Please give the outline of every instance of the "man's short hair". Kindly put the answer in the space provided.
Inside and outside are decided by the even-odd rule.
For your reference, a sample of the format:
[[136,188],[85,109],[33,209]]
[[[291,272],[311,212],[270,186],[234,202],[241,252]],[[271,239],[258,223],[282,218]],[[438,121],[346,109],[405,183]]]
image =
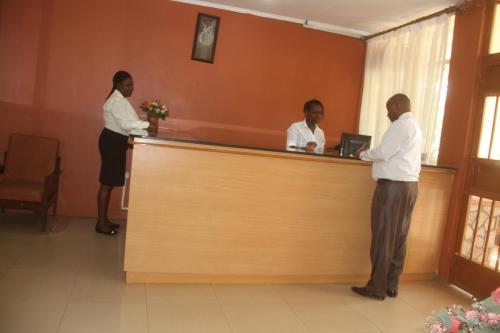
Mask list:
[[304,105],[304,111],[311,111],[314,106],[320,106],[323,111],[324,111],[324,109],[323,105],[320,101],[316,99],[314,99],[307,101]]
[[406,105],[410,105],[410,100],[408,96],[404,94],[400,93],[393,95],[389,100],[388,102],[395,102]]

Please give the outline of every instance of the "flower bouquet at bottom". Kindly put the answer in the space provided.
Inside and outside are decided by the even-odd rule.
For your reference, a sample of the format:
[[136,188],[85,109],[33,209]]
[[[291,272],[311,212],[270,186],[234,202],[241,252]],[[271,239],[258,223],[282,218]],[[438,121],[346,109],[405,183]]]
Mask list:
[[472,305],[472,309],[468,310],[459,305],[454,305],[449,308],[441,309],[437,312],[433,312],[426,320],[425,325],[426,332],[435,333],[500,333],[500,286],[492,294],[492,296],[482,301],[475,300]]

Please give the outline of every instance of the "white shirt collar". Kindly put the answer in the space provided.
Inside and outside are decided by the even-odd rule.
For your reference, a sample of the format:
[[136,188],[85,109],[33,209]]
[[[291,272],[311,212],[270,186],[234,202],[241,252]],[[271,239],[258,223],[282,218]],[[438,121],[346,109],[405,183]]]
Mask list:
[[[309,131],[310,131],[310,129],[307,124],[306,119],[304,119],[301,123],[303,127]],[[316,123],[314,130],[314,133],[318,128],[319,130],[319,127]]]
[[411,112],[409,111],[407,112],[406,112],[400,115],[400,117],[396,120],[405,119],[412,118],[413,116]]
[[114,89],[114,90],[111,96],[109,97],[125,98],[121,92],[117,89]]

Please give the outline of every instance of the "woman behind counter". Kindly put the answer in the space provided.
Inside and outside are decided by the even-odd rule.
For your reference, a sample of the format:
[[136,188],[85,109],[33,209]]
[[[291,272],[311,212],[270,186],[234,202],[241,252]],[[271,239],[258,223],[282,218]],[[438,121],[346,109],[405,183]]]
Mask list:
[[323,154],[324,152],[325,138],[323,130],[318,125],[324,117],[324,109],[323,104],[318,100],[315,99],[305,102],[303,111],[305,115],[305,120],[292,124],[287,130],[287,144],[286,149],[290,151],[303,151],[310,153]]
[[101,158],[101,164],[99,180],[101,184],[99,189],[97,198],[98,206],[98,220],[95,229],[96,232],[108,235],[115,235],[120,225],[112,223],[107,216],[110,196],[114,187],[124,185],[125,176],[126,152],[128,145],[128,137],[131,131],[143,130],[149,127],[149,122],[140,120],[132,106],[127,99],[132,95],[134,87],[132,76],[128,72],[122,71],[117,71],[113,78],[113,85],[110,93],[103,106],[104,123],[105,125],[99,137],[99,150]]

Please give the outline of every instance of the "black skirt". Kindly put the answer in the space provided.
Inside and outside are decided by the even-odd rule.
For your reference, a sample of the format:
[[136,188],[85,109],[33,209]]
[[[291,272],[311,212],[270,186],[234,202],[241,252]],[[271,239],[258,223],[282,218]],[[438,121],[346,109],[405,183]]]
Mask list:
[[115,186],[123,186],[125,179],[126,153],[128,146],[128,136],[117,133],[106,128],[103,128],[99,137],[99,150],[101,158],[101,165],[99,181],[102,185]]

